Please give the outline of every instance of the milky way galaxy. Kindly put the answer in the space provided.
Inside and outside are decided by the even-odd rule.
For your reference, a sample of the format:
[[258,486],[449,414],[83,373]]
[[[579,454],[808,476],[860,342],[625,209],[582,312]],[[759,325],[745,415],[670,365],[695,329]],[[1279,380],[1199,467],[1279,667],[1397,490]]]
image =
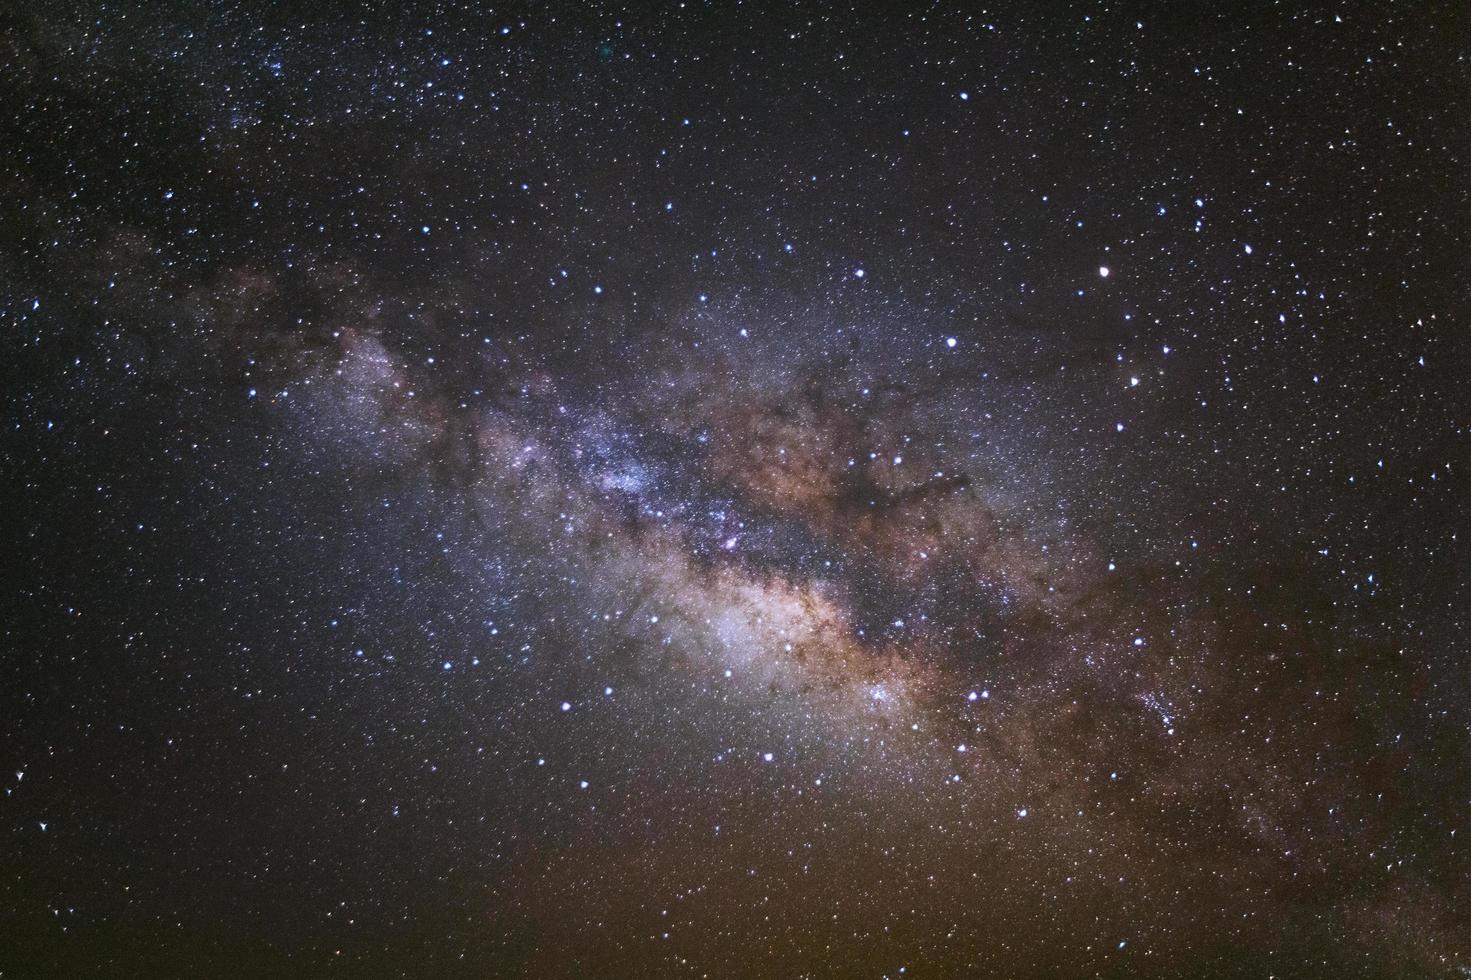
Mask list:
[[5,565],[0,672],[0,976],[931,977],[1457,977],[1471,973],[1471,651],[1468,647],[1470,124],[1464,14],[1437,9],[1180,11],[703,5],[418,7],[352,15],[229,2],[162,6],[43,3],[1,18],[0,224]]

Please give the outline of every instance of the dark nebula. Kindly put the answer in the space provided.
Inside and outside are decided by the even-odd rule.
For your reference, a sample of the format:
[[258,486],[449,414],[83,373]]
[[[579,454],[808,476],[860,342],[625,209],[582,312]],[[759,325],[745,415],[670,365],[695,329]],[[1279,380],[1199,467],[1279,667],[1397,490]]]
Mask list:
[[686,4],[457,6],[40,2],[0,13],[0,374],[5,562],[0,605],[0,977],[1471,977],[1471,452],[1471,31],[1460,5],[950,5]]

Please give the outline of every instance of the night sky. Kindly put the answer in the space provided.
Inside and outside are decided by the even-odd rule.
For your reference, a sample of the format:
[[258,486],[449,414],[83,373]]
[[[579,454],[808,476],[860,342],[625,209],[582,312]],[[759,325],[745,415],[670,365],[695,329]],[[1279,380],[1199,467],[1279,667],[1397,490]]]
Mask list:
[[1471,972],[1471,22],[1462,3],[1061,5],[691,3],[490,7],[211,3],[16,3],[0,16],[0,786],[0,977],[1467,977]]

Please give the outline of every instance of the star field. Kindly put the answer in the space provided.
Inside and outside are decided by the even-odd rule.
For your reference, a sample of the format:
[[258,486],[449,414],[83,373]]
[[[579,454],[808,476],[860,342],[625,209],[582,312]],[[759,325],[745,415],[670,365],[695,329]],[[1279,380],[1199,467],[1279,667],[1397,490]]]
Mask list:
[[1464,12],[1432,4],[1327,7],[662,5],[404,6],[357,12],[235,2],[137,7],[41,2],[0,17],[0,311],[4,564],[0,611],[0,976],[1443,977],[1471,976],[1471,758],[1468,248],[1471,95]]

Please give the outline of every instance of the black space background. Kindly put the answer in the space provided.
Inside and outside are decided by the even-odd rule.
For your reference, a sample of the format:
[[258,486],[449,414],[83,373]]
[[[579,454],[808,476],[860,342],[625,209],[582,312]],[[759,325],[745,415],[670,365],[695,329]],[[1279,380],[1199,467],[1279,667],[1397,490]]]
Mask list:
[[[1471,835],[1471,667],[1468,663],[1471,125],[1467,17],[1458,4],[997,7],[712,4],[324,11],[311,4],[35,4],[0,13],[0,526],[5,551],[0,611],[0,976],[568,975],[1156,976],[1454,976],[1471,966],[1467,840]],[[1340,839],[1308,818],[1280,817],[1287,848],[1321,847],[1317,867],[1205,885],[1168,846],[1142,889],[1117,899],[1152,955],[1121,959],[1105,906],[1054,900],[1053,850],[1021,840],[997,858],[1025,895],[994,924],[948,928],[965,889],[925,899],[929,830],[891,822],[881,789],[829,841],[832,862],[861,879],[871,833],[916,851],[855,888],[857,911],[827,935],[802,917],[800,892],[731,884],[683,926],[689,944],[673,954],[658,935],[672,864],[640,861],[641,848],[739,869],[766,857],[759,835],[713,856],[699,838],[690,782],[725,716],[662,722],[654,692],[627,711],[642,762],[620,762],[596,731],[567,732],[523,714],[582,668],[553,664],[473,690],[438,663],[470,656],[487,616],[565,640],[557,595],[505,586],[487,600],[472,571],[427,545],[430,528],[481,541],[456,522],[474,478],[449,451],[398,471],[365,465],[303,408],[265,413],[244,392],[284,390],[337,356],[334,329],[372,305],[381,343],[447,405],[545,374],[594,408],[602,391],[636,391],[684,311],[704,307],[815,350],[818,320],[859,325],[846,356],[876,376],[949,335],[1009,385],[996,482],[1019,470],[1012,506],[1038,516],[1061,512],[1098,554],[1164,556],[1188,538],[1207,556],[1188,600],[1236,652],[1289,625],[1299,654],[1242,730],[1312,747],[1270,765],[1314,803],[1320,778],[1362,819]],[[605,782],[634,786],[591,818],[522,763],[559,740]],[[623,885],[595,916],[545,881],[566,872],[561,851]],[[1143,816],[1129,839],[1217,843],[1209,819]],[[728,810],[760,822],[781,792],[733,779]],[[393,670],[357,672],[343,654],[363,645],[400,650]],[[1127,384],[1168,345],[1168,368],[1141,404]],[[1239,937],[1227,930],[1240,909],[1261,907],[1268,922]],[[771,564],[805,569],[803,546],[776,544]],[[1292,707],[1307,690],[1332,695],[1323,717]],[[504,372],[488,380],[476,358],[490,346]],[[1149,606],[1144,579],[1120,603]],[[771,826],[806,826],[789,808]],[[1127,416],[1127,452],[1110,440]]]

